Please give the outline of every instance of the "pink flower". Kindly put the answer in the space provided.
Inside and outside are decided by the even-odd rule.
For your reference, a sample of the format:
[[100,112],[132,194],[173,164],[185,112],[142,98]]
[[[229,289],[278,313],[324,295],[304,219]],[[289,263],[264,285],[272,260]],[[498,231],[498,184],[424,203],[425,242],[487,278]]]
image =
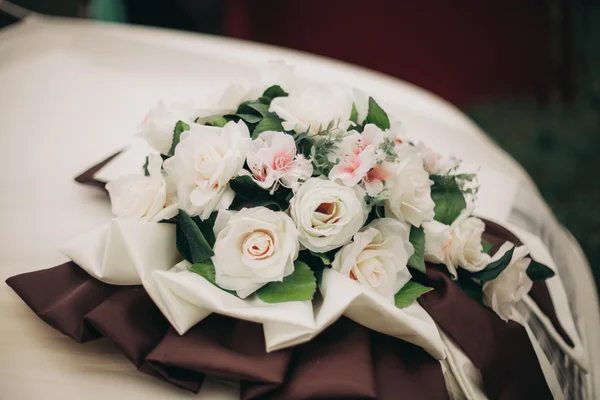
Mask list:
[[333,181],[339,180],[345,185],[351,187],[361,182],[370,170],[375,166],[377,161],[376,148],[372,143],[372,136],[364,136],[356,132],[345,137],[337,150],[330,156],[330,160],[337,163],[331,170],[328,177]]
[[265,189],[276,190],[278,183],[288,188],[296,189],[300,181],[305,181],[311,177],[313,170],[311,162],[302,155],[298,155],[295,141],[292,136],[282,132],[266,131],[260,134],[258,138],[252,141],[247,158],[247,163],[251,171],[254,181],[260,186]]
[[380,193],[384,188],[384,181],[390,177],[393,171],[392,164],[385,162],[381,164],[376,166],[369,171],[363,179],[366,191],[370,196],[374,196]]
[[362,133],[355,132],[345,137],[335,153],[330,158],[332,162],[337,162],[330,172],[329,179],[334,180],[339,179],[345,186],[354,186],[362,181],[369,195],[373,195],[377,194],[383,190],[383,181],[392,174],[388,165],[380,160],[380,145],[383,141],[385,136],[384,132],[376,126],[372,124],[367,124]]

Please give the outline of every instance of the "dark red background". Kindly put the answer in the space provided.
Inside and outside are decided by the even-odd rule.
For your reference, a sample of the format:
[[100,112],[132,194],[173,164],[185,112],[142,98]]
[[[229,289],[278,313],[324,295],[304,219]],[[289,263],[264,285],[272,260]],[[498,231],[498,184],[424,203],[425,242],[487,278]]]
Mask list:
[[[569,1],[552,2],[536,0],[429,0],[417,1],[371,0],[228,0],[225,16],[225,35],[307,51],[354,63],[401,78],[431,91],[456,104],[461,105],[484,98],[494,98],[506,96],[532,96],[545,101],[553,91],[563,90],[564,56],[559,64],[554,62],[553,51],[560,51],[565,29],[560,23]],[[558,6],[559,13],[550,14],[551,5]]]

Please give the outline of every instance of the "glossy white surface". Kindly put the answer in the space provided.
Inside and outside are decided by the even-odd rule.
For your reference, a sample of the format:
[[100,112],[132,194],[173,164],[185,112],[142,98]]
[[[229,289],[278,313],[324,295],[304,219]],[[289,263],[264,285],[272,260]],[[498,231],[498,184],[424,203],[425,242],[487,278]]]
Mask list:
[[[476,212],[480,215],[501,222],[507,219],[519,186],[531,186],[531,181],[519,165],[502,151],[461,113],[452,106],[429,93],[396,79],[332,60],[282,49],[215,37],[136,27],[108,25],[35,16],[0,32],[0,228],[0,280],[19,273],[53,266],[66,260],[57,251],[59,246],[74,236],[106,222],[112,216],[105,195],[99,190],[75,184],[73,176],[131,141],[138,122],[158,99],[172,100],[198,97],[231,78],[249,76],[268,59],[283,59],[298,66],[299,74],[319,80],[342,81],[374,94],[389,111],[405,122],[410,133],[444,153],[457,155],[469,166],[481,166],[481,190]],[[5,284],[0,283],[0,398],[37,399],[41,393],[51,393],[52,397],[104,399],[108,396],[140,398],[188,398],[189,394],[139,373],[106,341],[84,345],[79,345],[40,322]],[[587,336],[600,333],[598,304],[592,279],[583,257],[577,264],[581,269],[572,271],[578,290],[578,306],[587,327]],[[593,368],[591,377],[600,385],[600,344],[589,340],[588,347]],[[577,244],[565,236],[565,244],[575,257],[581,254]],[[207,387],[206,399],[228,393]]]

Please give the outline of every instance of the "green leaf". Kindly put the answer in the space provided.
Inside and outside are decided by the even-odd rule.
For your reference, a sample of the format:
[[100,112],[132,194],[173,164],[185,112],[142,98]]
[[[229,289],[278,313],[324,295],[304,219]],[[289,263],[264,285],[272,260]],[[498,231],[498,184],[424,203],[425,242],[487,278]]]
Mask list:
[[212,116],[212,125],[216,127],[222,127],[226,125],[229,121],[223,117],[218,116],[214,116],[213,118]]
[[150,174],[148,169],[149,161],[149,156],[146,156],[144,166],[143,164],[143,168],[144,176],[149,176]]
[[414,254],[409,258],[408,263],[409,266],[418,270],[424,273],[426,272],[425,262],[424,257],[425,241],[424,230],[422,227],[416,227],[412,226],[410,231],[409,238],[410,243],[414,246]]
[[300,250],[296,262],[302,262],[309,266],[313,273],[316,279],[317,285],[321,282],[323,271],[326,267],[322,259],[314,254],[308,250]]
[[190,216],[184,210],[179,210],[176,234],[176,244],[177,248],[184,258],[191,263],[199,263],[208,259],[214,255],[214,252],[198,226]]
[[515,249],[515,247],[513,247],[508,251],[499,259],[489,264],[482,270],[471,275],[474,278],[483,281],[490,281],[496,279],[510,263]]
[[483,298],[482,285],[472,280],[472,276],[469,272],[459,267],[457,270],[458,277],[456,282],[463,291],[470,297],[477,302],[481,304],[483,303]]
[[216,240],[214,232],[214,225],[218,212],[214,211],[207,220],[201,220],[198,216],[191,218],[196,224],[202,233],[211,248],[214,246]]
[[533,281],[540,281],[545,280],[554,276],[555,272],[547,266],[532,259],[526,271],[528,276]]
[[297,260],[294,264],[295,268],[294,272],[290,275],[284,278],[282,282],[271,282],[260,288],[256,293],[259,298],[265,302],[270,303],[277,303],[291,301],[300,301],[311,300],[316,290],[316,279],[311,269],[303,262]]
[[275,116],[269,116],[262,119],[256,126],[253,132],[252,139],[256,139],[260,133],[267,131],[284,131],[283,124],[282,126],[282,121],[279,117]]
[[248,123],[254,124],[259,122],[262,120],[262,116],[261,116],[254,114],[240,113],[242,114],[236,114],[238,117]]
[[332,261],[332,259],[328,253],[320,253],[314,252],[309,250],[310,254],[320,259],[323,264],[324,265],[328,266],[331,265]]
[[396,307],[400,308],[404,308],[412,304],[417,298],[426,293],[433,290],[433,288],[422,285],[412,280],[408,282],[395,294],[394,299]]
[[268,98],[271,100],[277,97],[287,97],[288,93],[283,90],[279,85],[273,85],[265,90],[263,94],[263,96]]
[[291,190],[286,188],[281,187],[272,195],[266,190],[257,185],[249,175],[239,176],[230,181],[230,188],[236,193],[236,197],[230,208],[239,210],[244,207],[249,207],[264,206],[276,210],[287,210],[289,203],[287,197]]
[[190,129],[190,126],[186,123],[180,120],[176,123],[174,130],[172,144],[170,149],[168,153],[169,157],[174,155],[176,146],[178,145],[180,141],[180,137],[181,133]]
[[369,97],[368,104],[368,112],[365,121],[367,123],[373,124],[383,130],[386,130],[390,128],[390,124],[388,116],[386,113],[377,103],[372,97]]
[[230,186],[233,191],[239,196],[245,199],[250,200],[255,199],[258,197],[264,197],[266,192],[268,196],[268,191],[264,189],[257,185],[251,177],[247,175],[238,176],[231,180],[230,181]]
[[212,261],[209,259],[202,262],[192,264],[189,268],[190,271],[195,273],[203,277],[209,282],[222,290],[234,295],[236,295],[235,291],[226,290],[217,285],[216,280],[216,275],[214,265]]
[[356,124],[358,124],[358,112],[355,103],[353,103],[349,120]]
[[205,261],[192,264],[189,268],[189,270],[202,276],[213,285],[218,286],[216,283],[216,277],[215,270],[213,262],[209,259],[205,260]]
[[454,221],[466,207],[466,201],[463,194],[460,189],[453,176],[431,176],[434,183],[431,189],[431,197],[435,204],[435,208],[434,209],[435,215],[434,219],[442,223],[449,225],[453,223]]
[[491,243],[483,239],[482,239],[481,243],[482,247],[484,253],[489,254],[491,254],[491,252],[494,247],[495,246]]
[[241,104],[238,108],[236,114],[257,114],[263,117],[269,116],[269,105],[261,102],[257,100],[250,100],[252,101],[247,101]]

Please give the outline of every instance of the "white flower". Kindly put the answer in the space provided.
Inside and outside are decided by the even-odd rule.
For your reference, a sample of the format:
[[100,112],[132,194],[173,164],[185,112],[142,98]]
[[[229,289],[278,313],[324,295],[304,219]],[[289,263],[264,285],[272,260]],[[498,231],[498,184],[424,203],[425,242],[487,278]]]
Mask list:
[[446,244],[446,264],[450,272],[460,267],[471,272],[478,272],[485,268],[490,262],[490,256],[483,252],[483,248],[481,242],[483,233],[485,229],[485,225],[481,219],[474,217],[460,217],[451,225],[451,238],[450,242]]
[[332,121],[341,123],[349,120],[355,98],[355,92],[349,87],[342,85],[326,85],[313,83],[290,92],[288,96],[275,98],[271,103],[270,110],[283,119],[283,127],[287,130],[293,130],[298,133],[303,133],[309,130],[312,134],[316,134],[320,129],[325,129]]
[[161,101],[155,107],[150,110],[138,127],[138,131],[136,135],[143,138],[149,143],[151,147],[163,154],[167,154],[172,146],[174,130],[177,122],[180,120],[188,124],[194,121],[195,107],[192,103],[177,103],[167,106]]
[[374,197],[380,194],[384,190],[385,186],[385,182],[392,174],[394,170],[394,163],[384,162],[377,164],[369,171],[367,173],[363,179],[364,186],[367,194]]
[[402,222],[407,222],[419,228],[423,222],[432,220],[434,216],[434,203],[431,197],[431,186],[433,182],[429,180],[429,176],[423,167],[423,161],[419,154],[407,154],[395,167],[395,169],[386,182],[389,197],[386,201],[386,216],[389,211],[394,215]]
[[278,85],[285,90],[293,85],[296,80],[293,67],[281,61],[271,61],[252,79],[241,79],[235,82],[229,84],[211,93],[207,96],[201,107],[195,111],[194,116],[198,118],[197,122],[202,123],[211,122],[212,117],[235,113],[241,103],[260,97],[267,88],[274,85]]
[[269,282],[279,281],[294,272],[294,261],[297,257],[299,248],[298,239],[298,232],[291,218],[283,212],[275,212],[264,207],[245,208],[238,212],[230,211],[219,211],[214,228],[216,239],[212,260],[215,267],[216,283],[222,288],[236,291],[239,297],[244,298],[251,294]]
[[237,123],[229,122],[222,128],[211,127],[194,124],[189,131],[184,132],[181,136],[181,140],[175,150],[175,155],[163,163],[168,174],[176,183],[181,208],[192,216],[199,215],[202,220],[208,218],[213,211],[228,208],[234,198],[234,194],[229,185],[229,181],[236,176],[243,167],[250,143],[249,131],[246,125],[241,121]]
[[302,185],[290,201],[290,214],[298,229],[300,243],[311,251],[318,252],[326,252],[346,244],[365,222],[367,214],[365,208],[364,193],[361,194],[359,188],[352,189],[329,180],[317,178],[311,178]]
[[[424,252],[424,259],[426,261],[438,264],[446,264],[446,252],[451,240],[451,230],[450,226],[434,220],[425,222],[422,225],[424,232],[425,247]],[[451,271],[452,275],[455,276],[455,271]]]
[[423,142],[419,142],[416,146],[416,150],[420,153],[423,159],[424,165],[425,170],[431,175],[444,175],[448,173],[455,165],[451,159],[444,158],[441,154],[435,152],[430,148],[426,146]]
[[336,253],[332,266],[333,269],[384,296],[388,301],[393,303],[395,294],[410,280],[411,275],[407,267],[408,259],[413,252],[413,248],[408,239],[408,231],[405,226],[396,220],[388,218],[382,218],[373,221],[354,236],[353,241],[345,245],[341,250]]
[[471,272],[478,272],[485,268],[490,262],[490,256],[484,252],[481,243],[485,225],[479,218],[469,216],[471,211],[465,210],[454,222],[451,226],[446,225],[437,221],[432,221],[423,223],[425,238],[425,260],[434,263],[441,263],[445,264],[453,278],[457,278],[456,268],[460,267]]
[[[533,283],[526,272],[532,259],[526,257],[530,251],[524,246],[515,247],[512,258],[509,265],[496,279],[486,282],[483,286],[483,299],[485,304],[493,309],[503,320],[508,321],[513,314],[515,304],[522,299],[524,295],[528,293],[532,287]],[[497,260],[513,247],[513,243],[505,242],[491,260],[492,262]]]
[[261,133],[258,138],[252,141],[247,157],[247,163],[257,184],[263,188],[275,190],[279,183],[288,188],[297,189],[300,181],[305,181],[311,177],[313,170],[312,163],[302,155],[297,155],[297,148],[293,136],[282,132],[267,131]]
[[150,176],[138,174],[124,176],[108,183],[106,187],[111,199],[112,211],[118,218],[129,219],[137,219],[149,222],[157,222],[174,217],[178,212],[178,204],[174,186],[164,178],[161,172],[162,158],[157,155],[149,155],[148,169]]

